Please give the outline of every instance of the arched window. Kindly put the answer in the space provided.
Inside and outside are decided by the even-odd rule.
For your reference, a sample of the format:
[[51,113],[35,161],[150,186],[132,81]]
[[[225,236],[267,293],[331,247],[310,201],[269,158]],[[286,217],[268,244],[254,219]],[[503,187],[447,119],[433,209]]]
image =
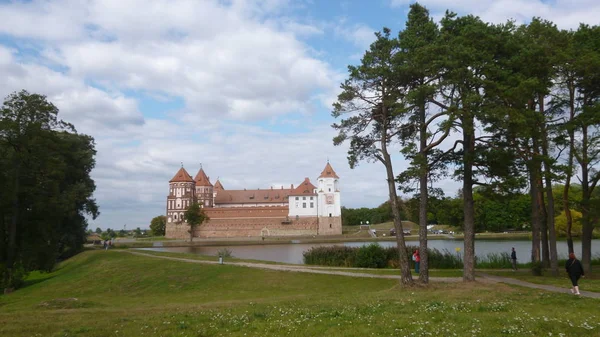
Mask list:
[[177,220],[178,219],[177,214],[174,214],[174,220]]

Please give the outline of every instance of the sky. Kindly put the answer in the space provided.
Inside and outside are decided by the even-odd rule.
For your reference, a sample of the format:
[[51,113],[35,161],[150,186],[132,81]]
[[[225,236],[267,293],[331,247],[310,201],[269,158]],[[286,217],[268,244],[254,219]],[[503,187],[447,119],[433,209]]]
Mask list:
[[[359,64],[361,56],[374,39],[374,33],[387,26],[396,34],[403,29],[411,0],[322,1],[314,0],[104,0],[11,1],[0,0],[0,97],[23,89],[44,95],[60,109],[59,118],[74,124],[79,132],[93,136],[96,142],[97,156],[92,176],[97,186],[94,196],[102,214],[90,223],[90,228],[148,228],[151,218],[165,213],[168,182],[182,165],[194,177],[201,165],[214,183],[218,177],[226,189],[250,189],[297,185],[307,176],[315,182],[328,160],[340,177],[342,205],[348,207],[376,207],[388,198],[383,164],[363,162],[353,170],[347,164],[347,145],[333,146],[331,107],[339,92],[339,84],[347,77],[347,65]],[[461,15],[474,14],[489,22],[500,23],[510,19],[526,24],[534,15],[550,20],[565,29],[575,28],[581,23],[598,24],[600,2],[595,0],[425,0],[421,2],[437,21],[449,9]],[[449,195],[455,194],[461,183],[447,179],[436,184]],[[393,161],[397,173],[408,164],[398,154]]]

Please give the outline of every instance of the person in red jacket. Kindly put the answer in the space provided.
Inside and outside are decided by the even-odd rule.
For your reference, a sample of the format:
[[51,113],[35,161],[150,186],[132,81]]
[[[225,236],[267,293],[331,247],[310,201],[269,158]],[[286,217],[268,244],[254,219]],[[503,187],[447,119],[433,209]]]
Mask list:
[[574,253],[570,253],[569,258],[566,263],[565,267],[568,274],[571,280],[572,284],[571,293],[578,295],[580,295],[578,281],[580,277],[584,276],[584,271],[580,261],[576,258]]
[[415,271],[418,275],[419,274],[420,266],[420,258],[419,251],[417,248],[414,253],[412,257],[412,258],[415,263]]

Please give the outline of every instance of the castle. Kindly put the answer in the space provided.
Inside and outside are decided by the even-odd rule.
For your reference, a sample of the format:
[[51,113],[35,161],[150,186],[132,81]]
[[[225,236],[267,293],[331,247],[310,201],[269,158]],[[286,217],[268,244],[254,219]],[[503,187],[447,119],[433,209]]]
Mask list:
[[167,198],[166,217],[166,237],[184,239],[190,237],[189,228],[183,216],[186,210],[196,199],[210,219],[195,229],[193,236],[204,238],[231,237],[250,237],[324,235],[342,235],[341,208],[339,178],[328,161],[317,180],[317,187],[307,178],[296,187],[259,189],[227,190],[218,179],[213,185],[201,166],[194,179],[182,166],[169,182],[169,194]]

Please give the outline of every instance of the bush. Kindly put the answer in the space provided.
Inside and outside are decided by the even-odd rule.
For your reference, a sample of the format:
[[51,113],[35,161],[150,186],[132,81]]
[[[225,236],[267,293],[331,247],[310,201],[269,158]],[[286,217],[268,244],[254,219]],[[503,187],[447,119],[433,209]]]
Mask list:
[[13,268],[13,272],[10,278],[8,276],[8,270],[4,264],[0,264],[0,287],[4,289],[8,289],[12,290],[20,288],[24,283],[28,273],[22,264],[18,263],[20,264],[15,264]]
[[543,272],[543,264],[541,261],[531,262],[531,267],[532,275],[537,276],[542,276]]
[[[388,247],[384,248],[375,243],[367,246],[359,247],[332,246],[326,247],[314,247],[303,253],[304,263],[308,265],[337,266],[342,267],[399,268],[399,259],[397,247]],[[441,269],[462,268],[463,264],[461,254],[454,254],[446,250],[442,252],[436,249],[429,249],[429,268]],[[411,246],[406,246],[407,259],[411,262],[413,252],[419,247]]]
[[229,258],[233,257],[232,252],[232,251],[227,248],[222,248],[217,251],[217,256],[222,256],[224,258]]
[[356,261],[355,266],[361,268],[382,268],[386,267],[388,263],[387,259],[387,255],[384,249],[377,243],[374,243],[367,246],[363,246],[358,249],[356,256]]
[[339,246],[328,246],[326,247],[313,247],[303,253],[304,263],[308,265],[338,266],[345,267],[354,267],[358,248]]
[[480,259],[476,258],[476,268],[512,268],[512,264],[511,259],[509,253],[504,252],[499,254],[493,253],[487,254],[485,258]]

